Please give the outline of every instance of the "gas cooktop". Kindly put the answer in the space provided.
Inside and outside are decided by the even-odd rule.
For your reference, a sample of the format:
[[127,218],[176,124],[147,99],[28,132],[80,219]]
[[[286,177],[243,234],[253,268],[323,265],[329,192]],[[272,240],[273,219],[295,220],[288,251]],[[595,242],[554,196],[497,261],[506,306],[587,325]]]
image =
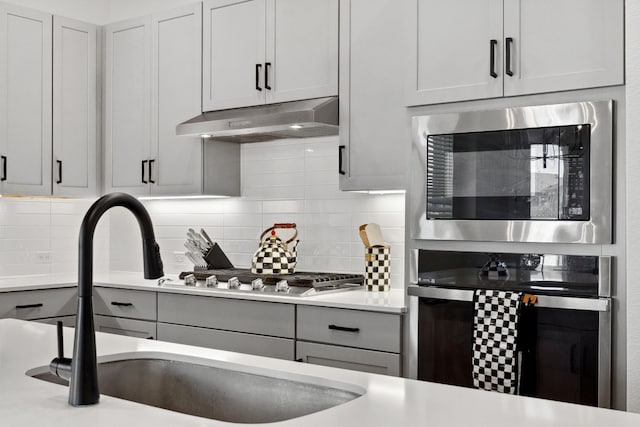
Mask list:
[[[232,269],[200,270],[180,273],[179,277],[183,282],[166,280],[160,283],[160,286],[177,288],[190,287],[195,287],[199,289],[220,290],[236,293],[252,293],[275,294],[293,296],[310,296],[357,289],[364,284],[364,276],[359,274],[315,272],[299,272],[292,274],[275,274],[269,275],[252,273],[249,269],[232,268]],[[215,276],[215,280],[210,280],[211,276]]]

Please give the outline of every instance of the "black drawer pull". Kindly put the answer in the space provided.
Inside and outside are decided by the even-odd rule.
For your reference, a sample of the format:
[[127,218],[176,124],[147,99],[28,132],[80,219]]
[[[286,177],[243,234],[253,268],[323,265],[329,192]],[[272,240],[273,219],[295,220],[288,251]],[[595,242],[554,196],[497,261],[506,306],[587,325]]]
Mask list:
[[360,328],[357,328],[345,327],[331,324],[327,327],[331,330],[343,331],[347,332],[358,333],[360,330]]
[[58,165],[58,179],[56,180],[56,184],[61,184],[62,182],[62,161],[60,160],[56,160],[56,161]]
[[294,361],[301,363],[305,362],[304,361],[303,358],[299,358]]
[[144,184],[148,184],[148,182],[149,181],[145,180],[145,166],[148,161],[149,160],[144,160],[142,161],[141,162],[141,182]]
[[154,159],[150,160],[149,161],[149,178],[148,176],[149,183],[155,184],[155,182],[153,179],[153,168],[152,170],[153,164],[156,160]]
[[37,304],[19,305],[18,305],[14,308],[19,309],[23,309],[38,308],[43,307],[43,303],[37,303]]
[[262,91],[262,89],[260,86],[260,76],[261,72],[262,64],[256,64],[255,75],[255,89],[258,91]]
[[265,65],[265,89],[270,90],[272,90],[272,88],[269,84],[269,69],[270,69],[272,64],[270,62],[266,62]]
[[111,302],[111,305],[121,307],[131,307],[135,304],[132,303],[128,303],[118,302],[113,301],[115,302]]
[[342,169],[343,159],[343,153],[346,148],[346,146],[345,145],[341,145],[337,148],[339,148],[338,165],[338,173],[341,175],[346,175],[346,172]]
[[7,157],[5,156],[0,156],[0,160],[2,161],[2,176],[0,179],[0,181],[6,181],[7,179]]

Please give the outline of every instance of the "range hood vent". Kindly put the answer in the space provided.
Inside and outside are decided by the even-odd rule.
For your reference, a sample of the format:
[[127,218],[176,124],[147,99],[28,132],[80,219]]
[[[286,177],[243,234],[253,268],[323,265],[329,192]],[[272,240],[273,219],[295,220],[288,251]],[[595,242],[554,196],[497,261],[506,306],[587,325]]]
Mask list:
[[241,143],[260,142],[286,138],[298,138],[338,135],[338,97],[327,97],[314,99],[217,111],[207,112],[176,126],[176,134],[182,136],[201,136],[209,139]]

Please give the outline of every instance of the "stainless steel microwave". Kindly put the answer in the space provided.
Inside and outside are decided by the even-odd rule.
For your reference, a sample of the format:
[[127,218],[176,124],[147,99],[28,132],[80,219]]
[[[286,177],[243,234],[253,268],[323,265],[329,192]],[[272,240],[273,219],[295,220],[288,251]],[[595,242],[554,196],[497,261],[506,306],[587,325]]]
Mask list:
[[498,110],[417,116],[413,118],[413,137],[410,192],[407,196],[412,239],[525,242],[587,243],[593,244],[610,243],[612,239],[612,178],[613,100],[550,105],[506,108]]

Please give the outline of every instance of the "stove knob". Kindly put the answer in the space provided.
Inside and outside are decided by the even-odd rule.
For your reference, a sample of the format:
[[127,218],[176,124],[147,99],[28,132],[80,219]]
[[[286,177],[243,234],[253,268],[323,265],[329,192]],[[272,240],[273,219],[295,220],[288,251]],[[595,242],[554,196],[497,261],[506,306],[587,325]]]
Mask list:
[[210,275],[212,276],[207,277],[205,281],[206,287],[210,288],[214,288],[217,287],[218,283],[217,277],[214,275]]
[[196,278],[194,274],[190,274],[184,277],[184,282],[185,286],[195,286],[197,282]]
[[261,278],[257,278],[257,279],[252,280],[251,285],[252,286],[252,290],[257,291],[263,290],[264,286],[263,282]]
[[238,278],[237,277],[233,277],[228,280],[228,289],[238,289],[240,285],[240,282]]
[[276,289],[275,287],[276,292],[280,292],[287,293],[289,290],[289,286],[287,280],[281,280],[276,283]]

